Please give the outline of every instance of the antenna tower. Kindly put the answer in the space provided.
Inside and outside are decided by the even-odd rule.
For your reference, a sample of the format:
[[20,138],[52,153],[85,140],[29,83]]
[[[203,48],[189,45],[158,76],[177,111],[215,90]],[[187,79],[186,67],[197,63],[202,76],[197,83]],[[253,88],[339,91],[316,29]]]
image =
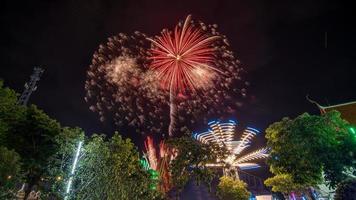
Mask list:
[[31,75],[30,80],[28,83],[25,83],[25,88],[20,97],[18,101],[18,104],[26,106],[30,97],[33,91],[34,92],[37,88],[37,83],[40,79],[40,78],[44,71],[43,69],[39,67],[35,67],[34,70],[33,74]]

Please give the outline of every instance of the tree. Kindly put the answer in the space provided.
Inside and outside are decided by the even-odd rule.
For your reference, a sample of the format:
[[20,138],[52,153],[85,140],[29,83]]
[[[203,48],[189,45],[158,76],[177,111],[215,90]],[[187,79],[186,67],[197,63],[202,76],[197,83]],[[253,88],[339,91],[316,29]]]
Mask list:
[[15,151],[11,150],[9,150],[5,147],[0,146],[0,199],[12,199],[15,197],[13,196],[16,192],[15,189],[16,189],[15,185],[19,183],[22,177],[21,168],[20,157]]
[[348,179],[339,184],[336,190],[334,199],[337,200],[356,200],[356,179]]
[[59,123],[55,120],[51,118],[41,110],[33,105],[26,107],[17,104],[17,94],[12,89],[2,87],[4,82],[0,81],[0,144],[10,149],[12,149],[20,155],[22,164],[22,170],[30,187],[38,183],[47,166],[48,158],[58,150],[58,146],[54,140],[61,130]]
[[0,81],[0,195],[0,199],[7,198],[11,198],[15,185],[19,180],[21,176],[20,167],[21,167],[20,156],[14,150],[10,150],[6,146],[6,140],[9,133],[13,125],[21,119],[26,108],[17,105],[17,95],[15,91],[9,88],[5,88],[1,79]]
[[36,106],[32,105],[26,109],[23,117],[16,123],[16,125],[11,127],[6,137],[6,146],[11,149],[14,149],[21,157],[26,178],[29,183],[30,187],[39,182],[42,175],[45,172],[49,158],[59,150],[55,140],[56,136],[60,133],[61,129],[59,123],[53,119],[52,119],[41,110],[39,110]]
[[[15,91],[9,88],[5,88],[3,85],[3,81],[0,81],[0,145],[13,150],[14,159],[21,159],[21,172],[23,172],[23,181],[28,183],[29,185],[28,189],[31,189],[33,185],[39,185],[44,179],[53,178],[44,172],[47,172],[48,162],[53,155],[57,153],[57,155],[62,147],[60,142],[59,135],[63,136],[67,132],[65,128],[62,130],[58,122],[50,117],[40,109],[33,105],[28,107],[17,104],[17,95]],[[8,173],[4,168],[4,173]],[[13,169],[17,169],[14,165]]]
[[264,183],[265,183],[266,186],[272,187],[272,191],[275,192],[280,192],[284,195],[287,200],[288,198],[288,196],[291,192],[296,191],[304,190],[306,187],[297,183],[294,182],[293,177],[289,174],[277,174],[277,175],[271,178],[266,179]]
[[220,178],[220,181],[217,187],[217,195],[219,199],[224,200],[248,200],[250,196],[250,194],[248,190],[247,189],[247,184],[242,181],[233,179],[233,178],[228,176],[224,176]]
[[[79,128],[62,128],[58,122],[33,105],[26,107],[17,104],[17,95],[12,89],[2,87],[4,82],[0,81],[0,146],[4,146],[8,149],[13,149],[13,151],[1,151],[3,157],[7,159],[10,163],[1,160],[1,164],[14,164],[13,170],[18,169],[15,165],[20,158],[22,163],[21,168],[25,175],[24,180],[29,183],[29,188],[38,183],[41,187],[52,186],[49,190],[45,188],[40,188],[45,190],[44,198],[55,195],[59,198],[63,197],[63,189],[69,178],[68,175],[73,162],[73,155],[79,140],[84,141],[84,132]],[[77,173],[78,173],[78,178],[73,187],[77,189],[73,191],[78,199],[154,199],[160,195],[157,192],[150,189],[151,181],[147,172],[143,170],[139,163],[139,157],[136,147],[128,140],[124,140],[116,133],[111,139],[107,140],[102,136],[94,135],[85,146]],[[1,167],[0,175],[10,173],[6,167]],[[9,181],[0,183],[1,187]],[[15,159],[15,161],[8,160],[11,158]]]
[[56,136],[54,140],[58,147],[58,151],[49,158],[48,164],[46,170],[45,177],[43,181],[51,186],[49,190],[45,190],[42,194],[43,197],[55,196],[59,197],[63,197],[66,184],[65,180],[69,179],[70,172],[72,165],[77,146],[80,141],[84,141],[85,139],[84,131],[80,128],[76,127],[77,128],[64,127],[61,131],[59,135]]
[[349,124],[340,118],[340,113],[335,112],[329,112],[321,116],[316,116],[307,114],[303,114],[294,119],[284,118],[280,122],[276,122],[269,126],[266,131],[267,145],[271,148],[270,157],[267,162],[270,166],[270,170],[273,174],[277,175],[290,174],[293,183],[304,187],[315,186],[321,183],[323,179],[322,173],[325,172],[325,178],[331,186],[335,186],[347,177],[345,171],[353,167],[355,160],[356,142],[348,130]]
[[226,156],[226,150],[221,148],[217,145],[213,145],[203,144],[195,140],[191,137],[185,137],[178,138],[173,138],[167,141],[170,148],[175,150],[176,154],[175,158],[172,160],[170,168],[172,179],[173,187],[177,188],[177,196],[181,192],[191,177],[194,177],[198,185],[202,182],[206,184],[211,191],[211,183],[215,175],[213,171],[205,166],[208,162],[209,163],[215,162],[218,158],[221,160]]
[[84,147],[83,153],[79,163],[77,173],[75,177],[76,181],[73,192],[73,198],[78,199],[103,199],[114,200],[118,199],[122,200],[131,199],[155,199],[158,195],[157,191],[150,189],[151,182],[149,173],[142,168],[139,161],[139,155],[136,148],[129,139],[123,139],[119,134],[115,133],[111,139],[106,140],[104,136],[97,135],[93,135],[89,142]]
[[5,88],[1,79],[0,81],[0,145],[4,145],[6,142],[6,137],[10,134],[12,127],[16,126],[18,122],[22,120],[23,119],[26,108],[17,104],[17,95],[15,91],[9,88]]

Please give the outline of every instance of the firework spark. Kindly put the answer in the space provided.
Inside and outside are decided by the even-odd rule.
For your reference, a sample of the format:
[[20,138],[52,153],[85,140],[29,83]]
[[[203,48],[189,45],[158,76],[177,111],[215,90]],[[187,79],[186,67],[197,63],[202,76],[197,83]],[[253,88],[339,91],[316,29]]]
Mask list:
[[157,171],[158,170],[157,166],[158,166],[157,154],[156,151],[152,137],[148,136],[146,139],[144,143],[145,145],[146,152],[150,167],[155,170]]
[[177,25],[173,33],[166,29],[162,30],[162,35],[157,37],[154,39],[148,39],[155,45],[151,50],[152,55],[150,58],[152,62],[150,67],[158,72],[158,77],[161,81],[164,88],[171,90],[174,92],[184,92],[187,90],[193,91],[200,88],[206,87],[206,83],[210,83],[214,73],[219,70],[215,67],[215,51],[213,45],[214,40],[218,39],[219,36],[215,36],[206,34],[201,29],[194,27],[190,22],[192,17],[188,16],[184,22],[183,26]]
[[[226,112],[232,112],[236,106],[228,102],[239,92],[245,96],[245,89],[239,90],[230,88],[234,85],[242,85],[236,83],[241,80],[240,75],[241,69],[238,64],[232,53],[228,48],[228,43],[225,36],[216,31],[217,25],[206,25],[201,22],[195,23],[189,15],[183,23],[179,23],[172,32],[165,28],[162,32],[161,35],[149,40],[153,43],[150,52],[150,68],[155,71],[162,88],[169,91],[170,121],[168,134],[171,136],[175,134],[177,125],[179,120],[184,121],[184,116],[187,116],[192,120],[183,124],[194,124],[197,117],[202,118],[207,117],[211,114],[216,114],[220,108],[216,109],[219,106],[223,105],[227,108]],[[183,110],[184,115],[178,113]],[[185,98],[179,98],[180,96]]]

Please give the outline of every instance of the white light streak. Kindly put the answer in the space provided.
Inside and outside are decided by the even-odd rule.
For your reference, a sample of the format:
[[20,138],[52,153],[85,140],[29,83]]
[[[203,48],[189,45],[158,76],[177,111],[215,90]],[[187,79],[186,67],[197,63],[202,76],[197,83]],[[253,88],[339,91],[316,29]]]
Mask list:
[[237,159],[236,159],[234,163],[242,163],[253,160],[264,158],[268,157],[268,152],[267,148],[263,148],[258,150],[241,157]]
[[67,185],[66,192],[64,200],[68,200],[67,199],[69,196],[71,187],[73,180],[73,178],[77,164],[79,157],[82,146],[82,145],[83,142],[81,140],[78,144],[77,150],[75,155],[71,171],[69,180],[68,181]]

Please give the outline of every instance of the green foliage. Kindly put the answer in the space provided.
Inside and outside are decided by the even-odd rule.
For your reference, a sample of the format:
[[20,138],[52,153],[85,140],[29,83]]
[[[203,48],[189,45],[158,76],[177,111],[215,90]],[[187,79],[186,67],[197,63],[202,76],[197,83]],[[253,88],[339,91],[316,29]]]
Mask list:
[[217,187],[217,195],[219,199],[224,200],[248,200],[250,195],[249,191],[247,189],[247,184],[242,181],[238,180],[234,180],[232,177],[226,176],[220,177],[220,181]]
[[302,131],[302,135],[299,134],[299,129],[295,130],[292,128],[294,121],[287,118],[284,118],[281,122],[277,122],[269,126],[266,131],[267,144],[271,149],[271,155],[268,163],[270,166],[270,171],[275,174],[282,175],[290,173],[292,179],[294,180],[290,182],[307,186],[314,186],[321,182],[322,178],[321,174],[322,172],[322,164],[313,158],[318,156],[312,153],[306,154],[311,151],[309,149],[312,141],[305,139],[311,135],[306,131]]
[[322,172],[324,171],[326,180],[329,181],[331,186],[334,186],[341,181],[345,179],[347,175],[343,172],[354,166],[355,158],[356,144],[348,130],[349,124],[340,118],[340,113],[336,112],[329,112],[321,116],[315,116],[307,114],[303,114],[292,120],[287,118],[282,119],[282,121],[274,123],[267,128],[266,132],[267,144],[271,149],[271,155],[268,161],[272,173],[278,175],[289,174],[297,187],[304,186],[302,187],[315,186],[321,183],[323,179]]
[[[36,184],[43,186],[51,186],[50,190],[41,187],[43,199],[55,196],[59,199],[63,198],[64,191],[72,165],[75,151],[78,142],[85,140],[83,131],[79,128],[62,128],[58,122],[52,119],[34,105],[28,107],[17,105],[17,95],[12,89],[2,87],[4,82],[0,81],[0,146],[6,146],[1,148],[0,156],[1,160],[0,167],[0,174],[2,177],[0,182],[1,194],[5,194],[3,193],[5,186],[10,190],[14,189],[9,180],[14,180],[21,175],[20,171],[23,171],[25,175],[25,182],[29,183],[30,187]],[[76,180],[73,185],[75,197],[81,199],[160,199],[160,194],[156,191],[149,188],[152,184],[149,173],[143,170],[139,162],[139,156],[135,146],[128,140],[123,140],[117,133],[111,139],[107,140],[102,136],[95,135],[87,142],[81,155],[81,159],[77,171]],[[12,178],[7,180],[3,178],[6,174],[13,174]],[[9,151],[6,149],[12,149],[15,151]],[[20,157],[23,165],[20,165]]]
[[212,170],[208,168],[204,167],[199,167],[201,168],[195,169],[193,170],[193,174],[197,183],[199,184],[202,183],[206,184],[208,187],[210,193],[211,191],[211,184],[213,180],[216,176],[216,173]]
[[15,189],[15,184],[19,183],[22,177],[21,170],[20,156],[14,151],[10,150],[9,150],[5,147],[0,146],[0,199],[12,199],[13,195],[16,191],[14,191]]
[[18,122],[16,126],[12,127],[7,136],[7,147],[15,150],[21,156],[23,164],[23,169],[26,175],[30,185],[35,184],[39,181],[40,177],[45,171],[49,158],[58,150],[55,139],[58,134],[60,134],[61,129],[59,123],[47,116],[43,111],[32,105],[26,109],[25,116],[23,119]]
[[[17,95],[14,90],[8,88],[4,88],[2,79],[0,81],[0,199],[10,198],[12,190],[14,190],[14,186],[21,177],[21,169],[20,156],[13,150],[8,150],[13,148],[7,148],[7,138],[10,133],[12,128],[23,118],[23,114],[25,111],[25,107],[17,105]],[[12,178],[8,179],[9,175]]]
[[23,120],[26,108],[17,104],[17,95],[15,91],[9,88],[4,88],[2,79],[1,81],[0,79],[0,144],[3,145],[6,143],[6,139],[7,135],[11,134],[11,129],[16,126],[19,122],[19,121]]
[[76,178],[76,183],[74,186],[74,191],[75,199],[106,199],[111,200],[142,199],[156,199],[159,194],[154,190],[150,189],[151,183],[150,174],[143,169],[139,161],[139,155],[135,146],[129,139],[123,139],[119,134],[115,133],[113,137],[107,141],[104,136],[93,135],[89,142],[84,147],[84,151],[79,163]]
[[58,151],[50,157],[48,163],[46,172],[44,176],[44,180],[47,184],[51,185],[50,191],[43,191],[41,196],[48,195],[61,196],[64,194],[65,186],[66,182],[63,180],[68,180],[74,157],[79,141],[84,141],[85,137],[84,132],[81,128],[74,128],[64,127],[58,136],[55,137],[55,142],[58,147]]
[[194,176],[198,184],[202,182],[206,184],[210,187],[211,186],[211,182],[215,175],[211,169],[205,167],[205,164],[209,163],[214,162],[219,158],[222,160],[226,155],[226,150],[220,148],[216,145],[211,145],[203,144],[197,141],[190,137],[182,137],[180,138],[174,138],[169,140],[168,144],[171,148],[176,150],[177,155],[171,163],[170,168],[173,186],[180,192],[184,187],[192,176],[193,178]]
[[289,174],[277,174],[277,175],[271,178],[266,179],[264,183],[265,183],[266,186],[272,187],[272,191],[275,192],[280,192],[284,194],[288,194],[293,191],[299,191],[304,189],[305,188],[304,186],[294,182],[293,177]]
[[337,200],[356,200],[356,179],[349,179],[344,181],[338,185],[336,190],[334,199]]
[[33,105],[26,107],[17,104],[17,95],[12,89],[2,87],[4,82],[0,81],[0,145],[7,147],[8,149],[12,149],[20,155],[22,164],[22,170],[25,176],[25,181],[31,186],[38,183],[47,166],[48,160],[54,153],[58,151],[58,146],[55,140],[56,136],[61,133],[61,129],[59,123],[52,119],[41,110]]

